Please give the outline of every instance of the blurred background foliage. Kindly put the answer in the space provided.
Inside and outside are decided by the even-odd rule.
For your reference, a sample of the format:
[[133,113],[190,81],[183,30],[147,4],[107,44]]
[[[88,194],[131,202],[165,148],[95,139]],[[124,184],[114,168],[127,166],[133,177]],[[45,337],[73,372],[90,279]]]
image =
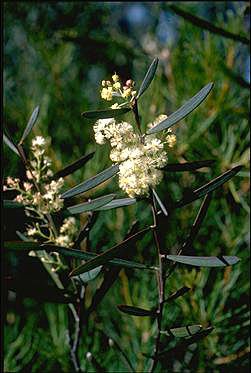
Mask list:
[[[92,127],[93,121],[81,118],[81,112],[108,107],[100,98],[100,80],[107,79],[116,71],[123,81],[132,78],[138,88],[153,58],[159,56],[159,65],[153,82],[138,104],[143,128],[160,113],[171,114],[209,82],[214,82],[214,88],[206,100],[193,113],[174,126],[178,141],[169,156],[170,163],[208,159],[215,159],[214,166],[193,172],[167,173],[157,191],[164,202],[168,203],[169,198],[178,199],[186,191],[197,188],[234,166],[241,164],[244,168],[234,178],[215,192],[204,223],[193,246],[193,255],[238,255],[242,260],[237,265],[223,269],[196,269],[180,265],[167,283],[166,294],[171,294],[183,286],[191,287],[191,291],[166,307],[163,326],[172,327],[200,323],[204,326],[214,325],[215,330],[200,343],[192,345],[183,353],[158,366],[173,371],[202,371],[211,369],[215,372],[246,371],[249,366],[249,195],[250,189],[249,176],[250,48],[246,43],[216,34],[193,24],[177,14],[170,6],[174,5],[223,29],[248,39],[250,29],[250,2],[4,2],[3,98],[4,114],[4,128],[17,143],[34,108],[40,104],[39,118],[24,147],[28,151],[32,136],[41,135],[50,139],[49,155],[52,159],[56,171],[95,149],[95,156],[82,169],[67,177],[65,190],[94,175],[110,165],[107,147],[95,144]],[[5,308],[4,337],[5,371],[68,371],[72,370],[66,338],[68,327],[67,306],[53,301],[47,279],[43,280],[41,267],[25,255],[7,255],[7,276],[15,278],[14,285],[4,281]],[[157,326],[151,319],[126,316],[117,310],[116,304],[125,303],[147,308],[154,307],[157,301],[156,279],[151,272],[123,270],[118,279],[90,319],[88,328],[84,327],[79,348],[79,355],[82,371],[95,371],[100,363],[105,371],[130,371],[124,358],[109,338],[117,341],[131,361],[135,371],[147,371],[150,362],[140,352],[151,353]],[[134,220],[138,219],[142,228],[151,223],[151,212],[142,201],[135,206],[101,212],[91,232],[91,250],[101,252],[122,240]],[[162,244],[172,253],[176,252],[188,234],[202,201],[197,201],[177,211],[167,227],[164,221],[161,225]],[[24,177],[24,170],[18,158],[4,145],[3,162],[3,176]],[[138,245],[133,259],[148,263],[157,263],[152,237],[149,233]],[[24,217],[5,215],[5,238],[18,240],[15,231],[24,229]],[[77,199],[81,201],[115,191],[123,197],[114,178]],[[87,288],[87,302],[102,280],[100,274]],[[86,361],[87,351],[92,352],[96,360]],[[130,112],[123,118],[129,121],[133,119]],[[85,216],[80,216],[79,226],[85,222]]]

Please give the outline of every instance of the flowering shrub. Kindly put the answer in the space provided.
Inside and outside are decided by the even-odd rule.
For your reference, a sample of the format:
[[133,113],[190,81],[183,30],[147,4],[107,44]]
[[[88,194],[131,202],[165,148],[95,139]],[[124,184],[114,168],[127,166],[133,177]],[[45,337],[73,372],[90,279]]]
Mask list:
[[[163,172],[193,170],[206,166],[211,166],[213,160],[203,160],[181,164],[168,164],[168,150],[174,146],[176,139],[170,127],[194,110],[207,97],[213,86],[212,82],[208,84],[174,113],[169,116],[161,114],[152,123],[148,124],[146,133],[142,134],[140,117],[138,111],[138,101],[149,86],[154,76],[159,60],[155,59],[150,66],[138,91],[134,90],[135,84],[130,78],[123,87],[116,72],[112,77],[112,82],[102,80],[101,98],[110,102],[115,98],[123,102],[115,103],[106,110],[86,112],[82,113],[83,117],[94,120],[94,137],[98,144],[110,147],[110,158],[112,166],[69,190],[62,192],[65,177],[81,167],[93,157],[91,153],[54,174],[50,168],[52,162],[46,155],[46,140],[40,135],[32,140],[31,150],[32,158],[27,160],[22,145],[36,121],[39,109],[35,109],[28,123],[21,140],[17,145],[8,137],[4,135],[4,141],[22,160],[27,168],[26,175],[27,179],[23,182],[16,178],[7,177],[4,191],[16,190],[18,193],[14,200],[5,200],[5,208],[23,208],[27,217],[34,223],[27,226],[26,232],[17,234],[23,241],[17,242],[5,242],[6,249],[28,250],[29,254],[39,258],[58,288],[63,291],[64,302],[67,302],[75,323],[75,333],[67,337],[72,365],[75,371],[80,371],[83,364],[79,357],[79,345],[80,333],[87,324],[90,316],[118,276],[121,268],[126,267],[135,270],[152,270],[156,275],[156,282],[158,301],[153,309],[142,308],[137,305],[118,305],[118,310],[126,314],[141,317],[150,317],[157,322],[157,330],[154,343],[145,357],[151,360],[151,373],[156,369],[157,364],[161,364],[163,355],[172,357],[177,350],[184,348],[206,336],[212,331],[212,327],[203,328],[199,324],[175,327],[163,326],[165,304],[185,294],[189,289],[186,285],[167,298],[165,292],[165,283],[173,272],[178,263],[202,267],[223,267],[237,263],[239,259],[235,256],[205,257],[187,255],[205,216],[211,200],[213,191],[236,174],[241,167],[237,166],[198,188],[177,201],[171,201],[170,206],[165,206],[158,195],[156,189],[163,176]],[[89,234],[97,219],[99,211],[140,203],[143,198],[152,210],[153,224],[139,231],[137,222],[131,228],[124,240],[101,254],[80,250],[80,244],[85,239],[90,240]],[[168,222],[174,210],[205,196],[204,200],[189,235],[175,255],[171,255],[166,248],[162,246],[158,231],[160,215]],[[119,178],[119,187],[126,193],[127,198],[115,198],[117,194],[110,194],[75,205],[65,204],[66,199],[72,203],[72,198],[93,188],[117,174]],[[157,261],[156,266],[150,266],[146,263],[133,262],[130,257],[130,248],[149,231],[152,231]],[[93,294],[90,305],[86,304],[84,296],[88,283],[101,273],[105,273],[100,288]],[[176,347],[164,350],[162,340],[163,334],[171,339],[184,338],[182,343],[177,342]],[[85,226],[79,232],[76,219],[71,216],[64,217],[65,214],[87,214]],[[133,112],[135,121],[131,124],[117,118],[127,112]],[[99,371],[104,371],[97,362],[89,350],[86,355],[86,359],[94,364]],[[61,214],[61,223],[56,225],[55,214]],[[122,348],[116,344],[121,354],[125,355]],[[116,345],[113,340],[109,338],[109,345]],[[133,372],[132,363],[127,359],[127,362]],[[68,262],[65,257],[75,258]]]

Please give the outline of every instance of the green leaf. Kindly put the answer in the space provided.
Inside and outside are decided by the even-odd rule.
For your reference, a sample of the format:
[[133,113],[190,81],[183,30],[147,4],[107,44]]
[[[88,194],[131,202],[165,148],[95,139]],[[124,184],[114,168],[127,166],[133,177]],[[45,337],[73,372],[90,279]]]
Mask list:
[[175,202],[175,204],[174,204],[176,208],[181,207],[182,207],[187,204],[193,202],[193,201],[202,197],[210,192],[211,192],[219,187],[230,179],[240,171],[242,167],[243,166],[239,165],[219,176],[211,181],[205,185],[193,191],[192,191],[185,197],[179,201]]
[[92,280],[96,278],[100,272],[102,268],[102,266],[99,266],[85,273],[78,276],[73,276],[72,278],[76,279],[83,283],[87,283]]
[[93,200],[92,201],[79,204],[69,207],[66,209],[72,214],[76,214],[94,210],[106,204],[116,197],[116,195],[114,194],[108,194],[110,195],[103,196]]
[[206,267],[223,267],[233,265],[239,262],[240,260],[238,257],[234,256],[217,256],[219,257],[213,256],[207,257],[193,256],[171,255],[166,255],[165,258],[170,260],[184,264]]
[[155,58],[151,64],[146,74],[140,87],[137,95],[136,98],[137,99],[142,95],[149,86],[151,82],[152,81],[156,71],[158,63],[158,58]]
[[205,86],[194,96],[181,107],[176,111],[170,115],[167,119],[161,122],[154,127],[147,131],[147,134],[151,134],[156,133],[165,129],[167,129],[185,117],[202,103],[202,102],[207,96],[213,87],[213,83],[209,83]]
[[156,199],[161,209],[165,216],[168,216],[168,213],[164,205],[157,194],[157,192],[153,189],[152,189],[154,196]]
[[92,269],[97,267],[97,266],[105,264],[108,261],[112,259],[116,256],[121,255],[122,251],[128,248],[128,246],[135,242],[142,237],[152,228],[150,227],[149,227],[139,232],[128,238],[122,242],[116,245],[110,249],[84,264],[79,266],[72,271],[69,275],[70,276],[77,275],[88,271]]
[[22,233],[18,231],[16,231],[16,233],[21,240],[24,241],[30,241],[30,238],[26,236]]
[[7,146],[8,144],[9,148],[19,156],[20,156],[20,154],[16,146],[4,133],[3,135],[3,139]]
[[19,141],[19,145],[22,144],[25,139],[28,135],[32,129],[38,117],[39,113],[39,106],[37,106],[34,110],[32,114],[24,131],[21,140]]
[[197,333],[202,329],[202,325],[191,325],[189,326],[174,328],[169,329],[169,331],[160,331],[160,333],[164,335],[171,336],[178,338],[187,337],[192,336],[192,335]]
[[202,18],[199,17],[186,11],[175,5],[172,4],[167,6],[175,13],[182,17],[196,26],[197,26],[203,29],[203,30],[207,30],[211,32],[236,41],[239,41],[245,44],[250,45],[250,40],[244,36],[236,34],[233,33],[221,28],[214,25],[214,24],[207,21]]
[[160,169],[163,171],[172,172],[189,171],[193,171],[197,169],[199,169],[203,167],[207,167],[211,165],[216,161],[214,160],[203,160],[201,161],[188,162],[177,164],[168,164],[164,167]]
[[150,358],[160,358],[164,356],[165,354],[165,358],[172,357],[170,356],[175,356],[179,358],[181,358],[183,351],[191,344],[196,342],[210,334],[213,330],[213,327],[209,327],[196,333],[190,337],[185,339],[181,342],[177,344],[174,348],[164,350],[158,353],[156,357],[149,355]]
[[120,198],[122,199],[117,199],[113,200],[105,205],[97,209],[97,210],[101,211],[102,210],[106,210],[110,209],[117,208],[121,207],[135,204],[138,201],[134,198]]
[[81,193],[88,191],[88,190],[93,188],[112,177],[113,176],[119,171],[119,165],[117,164],[113,166],[112,166],[93,177],[80,184],[73,188],[65,192],[61,195],[61,198],[67,198],[72,197]]
[[125,313],[128,314],[136,316],[157,316],[157,314],[155,310],[153,311],[147,310],[140,308],[132,306],[126,305],[120,304],[122,305],[117,305],[117,306],[120,311]]
[[183,287],[167,298],[167,299],[163,301],[164,303],[172,301],[188,292],[191,289],[189,288],[185,286],[186,287]]
[[[49,252],[53,252],[55,251],[60,253],[60,254],[81,259],[92,259],[99,256],[98,254],[89,252],[84,252],[79,250],[71,249],[65,247],[53,245],[42,245],[37,242],[31,241],[21,242],[23,241],[8,241],[4,243],[4,248],[10,250],[8,249],[15,250],[26,251],[35,250],[33,251],[45,250]],[[108,261],[106,265],[111,265],[139,269],[155,270],[158,268],[131,261],[120,259],[115,258]]]
[[92,153],[82,157],[76,161],[67,166],[53,175],[51,179],[57,179],[61,177],[64,177],[70,174],[71,174],[80,168],[85,164],[92,158],[95,153],[96,152],[92,152]]
[[93,111],[89,111],[81,113],[82,116],[89,119],[101,119],[114,118],[121,115],[131,111],[131,108],[122,108],[118,109],[100,110]]
[[3,207],[6,208],[20,208],[25,207],[22,204],[12,200],[3,200]]

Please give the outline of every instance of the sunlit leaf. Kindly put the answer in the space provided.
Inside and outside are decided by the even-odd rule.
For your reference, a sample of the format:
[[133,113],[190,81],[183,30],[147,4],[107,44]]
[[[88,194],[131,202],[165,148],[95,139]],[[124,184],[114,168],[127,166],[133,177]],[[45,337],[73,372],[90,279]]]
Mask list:
[[182,207],[187,204],[194,201],[195,200],[200,198],[216,189],[226,182],[234,176],[241,170],[242,166],[240,165],[239,165],[219,176],[211,181],[205,185],[195,190],[190,192],[187,196],[180,200],[175,203],[175,207]]
[[88,202],[83,203],[72,206],[67,208],[68,211],[72,214],[76,214],[94,210],[106,204],[116,197],[116,195],[114,194],[108,194],[110,195],[103,196]]
[[52,179],[57,179],[61,177],[64,177],[71,174],[80,168],[84,165],[92,158],[95,153],[96,152],[92,152],[92,153],[82,157],[76,161],[75,161],[61,170],[56,173],[52,176]]
[[99,119],[114,118],[121,115],[131,111],[131,108],[122,108],[118,109],[113,109],[103,110],[89,111],[81,113],[82,116],[89,119]]
[[122,199],[117,199],[113,200],[105,205],[97,209],[98,210],[106,210],[121,207],[135,204],[138,201],[134,198],[120,198]]
[[200,168],[205,167],[211,166],[215,161],[216,160],[201,160],[203,161],[198,161],[173,164],[167,164],[165,167],[161,168],[162,171],[173,172],[189,171],[193,171]]
[[197,94],[190,99],[181,107],[176,111],[173,113],[166,119],[158,124],[154,127],[147,131],[147,134],[151,134],[156,133],[165,129],[167,129],[185,117],[202,103],[202,102],[207,96],[211,90],[213,86],[213,83],[209,83],[201,89]]
[[160,333],[164,335],[171,336],[178,338],[187,337],[191,336],[196,333],[197,333],[202,329],[202,325],[192,325],[188,326],[175,328],[172,328],[166,331],[160,331]]
[[138,99],[145,91],[149,86],[151,82],[152,81],[156,71],[158,63],[158,58],[155,58],[151,64],[147,72],[139,89],[136,99]]
[[153,189],[152,189],[154,196],[156,199],[161,209],[165,216],[168,216],[168,213],[164,205],[157,194],[157,192]]
[[240,260],[238,257],[234,256],[220,256],[216,257],[212,256],[208,257],[197,256],[193,256],[171,255],[166,255],[165,258],[170,260],[184,264],[206,267],[221,267],[233,265],[239,262]]
[[8,144],[9,148],[19,156],[20,156],[19,152],[16,146],[4,133],[3,135],[3,139],[7,146]]
[[98,266],[103,264],[117,256],[121,255],[121,252],[126,249],[130,245],[131,245],[139,239],[143,237],[151,228],[152,227],[149,227],[137,233],[120,243],[114,246],[114,247],[99,255],[93,259],[82,265],[81,265],[73,270],[69,275],[71,276],[80,274],[88,271]]
[[117,305],[117,306],[120,311],[125,313],[128,314],[136,316],[155,316],[157,315],[156,311],[147,310],[137,307],[126,305],[120,304],[122,305]]
[[19,144],[22,144],[25,139],[28,135],[32,129],[38,117],[39,113],[39,106],[37,106],[34,110],[32,114],[24,131],[21,140],[20,139]]
[[71,278],[76,279],[78,279],[80,282],[85,283],[86,283],[96,278],[100,272],[102,268],[102,266],[100,266],[78,276],[74,276]]
[[93,177],[87,180],[73,188],[65,192],[61,195],[61,198],[67,198],[72,197],[84,192],[88,191],[88,190],[93,188],[112,177],[119,171],[119,164],[112,166]]

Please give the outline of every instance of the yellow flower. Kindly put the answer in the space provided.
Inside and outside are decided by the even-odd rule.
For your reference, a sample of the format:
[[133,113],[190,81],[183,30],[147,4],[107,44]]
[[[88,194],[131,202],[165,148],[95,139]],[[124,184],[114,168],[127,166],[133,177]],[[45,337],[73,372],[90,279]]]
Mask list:
[[113,76],[112,77],[112,78],[115,83],[118,82],[119,78],[119,77],[115,72]]
[[117,83],[114,83],[113,88],[116,90],[120,89],[121,85],[119,82],[115,82]]
[[118,103],[116,103],[112,105],[111,108],[112,109],[118,109],[119,107]]
[[106,100],[108,101],[112,100],[112,87],[107,87],[109,88],[103,88],[101,91],[101,97]]

